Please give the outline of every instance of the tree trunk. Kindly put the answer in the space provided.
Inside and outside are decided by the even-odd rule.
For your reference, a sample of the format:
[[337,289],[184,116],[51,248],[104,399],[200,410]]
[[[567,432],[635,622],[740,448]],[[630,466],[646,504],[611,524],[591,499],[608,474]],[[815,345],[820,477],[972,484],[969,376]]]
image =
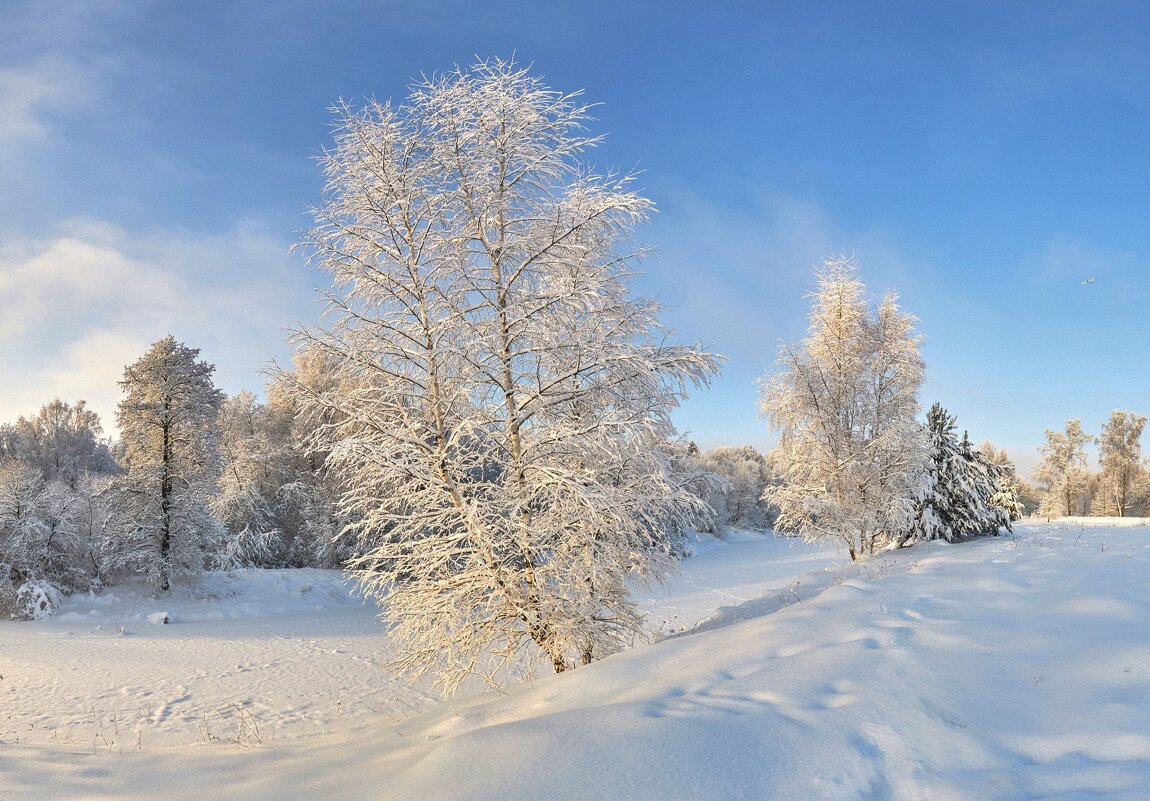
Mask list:
[[593,643],[587,643],[583,648],[581,652],[581,665],[585,666],[590,664],[593,660]]
[[170,465],[172,457],[169,426],[165,424],[163,430],[160,507],[161,514],[160,549],[160,591],[169,591],[170,585],[171,512],[172,483]]

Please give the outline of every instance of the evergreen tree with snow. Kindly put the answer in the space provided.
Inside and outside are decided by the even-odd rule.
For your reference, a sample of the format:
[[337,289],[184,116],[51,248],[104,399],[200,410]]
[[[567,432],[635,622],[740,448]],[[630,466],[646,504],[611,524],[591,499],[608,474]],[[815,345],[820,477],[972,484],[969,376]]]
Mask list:
[[973,535],[998,533],[1001,528],[1009,529],[1010,517],[1002,483],[1006,471],[991,462],[972,446],[965,431],[961,441],[956,437],[956,420],[937,402],[928,410],[926,427],[929,451],[929,459],[920,486],[913,523],[902,540],[902,544],[938,539],[953,541]]
[[[958,529],[966,536],[975,535],[998,534],[1001,529],[1011,530],[1011,503],[1006,496],[1007,489],[1002,484],[1007,472],[989,460],[971,443],[968,433],[964,431],[963,438],[958,447],[965,463],[965,516]],[[996,497],[1001,502],[995,503]]]
[[117,411],[127,474],[117,481],[116,499],[120,533],[116,545],[121,567],[146,574],[162,592],[169,589],[171,579],[181,574],[194,574],[202,570],[206,554],[217,548],[223,532],[208,508],[219,472],[219,438],[218,415],[224,396],[211,381],[215,367],[197,359],[200,350],[187,347],[170,335],[155,343],[138,361],[126,367],[121,385],[124,394]]

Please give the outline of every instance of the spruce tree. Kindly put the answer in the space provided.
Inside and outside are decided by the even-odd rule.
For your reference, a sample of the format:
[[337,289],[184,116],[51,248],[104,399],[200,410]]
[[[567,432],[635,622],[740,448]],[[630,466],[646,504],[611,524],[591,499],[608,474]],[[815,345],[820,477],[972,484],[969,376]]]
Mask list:
[[200,350],[183,345],[170,335],[154,344],[144,356],[126,368],[121,385],[125,393],[117,412],[127,473],[119,483],[119,510],[121,518],[121,549],[124,567],[146,573],[161,590],[168,591],[173,574],[194,573],[202,569],[205,549],[214,546],[220,530],[207,505],[218,475],[219,459],[218,413],[224,396],[211,382],[215,366],[196,360]]
[[972,446],[966,432],[960,442],[956,435],[956,419],[936,402],[927,413],[927,432],[930,456],[921,484],[914,523],[903,539],[903,544],[926,540],[943,539],[950,541],[981,534],[995,534],[1002,528],[1009,528],[1010,515],[1006,506],[1001,482],[1007,471],[988,460]]

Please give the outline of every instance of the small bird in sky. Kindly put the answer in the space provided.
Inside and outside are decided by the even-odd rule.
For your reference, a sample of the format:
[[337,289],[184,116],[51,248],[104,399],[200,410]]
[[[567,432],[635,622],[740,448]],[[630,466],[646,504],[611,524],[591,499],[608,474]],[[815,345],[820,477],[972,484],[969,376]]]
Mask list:
[[1092,277],[1087,279],[1082,282],[1083,285],[1094,284],[1096,279]]

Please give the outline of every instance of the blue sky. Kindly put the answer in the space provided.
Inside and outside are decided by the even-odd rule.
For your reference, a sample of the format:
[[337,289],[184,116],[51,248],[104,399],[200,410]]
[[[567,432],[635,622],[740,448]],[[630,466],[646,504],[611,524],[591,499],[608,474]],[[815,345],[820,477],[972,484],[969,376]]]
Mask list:
[[679,336],[729,356],[724,375],[685,404],[676,420],[702,445],[772,442],[756,411],[754,381],[772,364],[778,343],[802,338],[814,269],[827,255],[856,254],[871,291],[898,290],[905,308],[920,317],[929,372],[922,405],[942,401],[977,442],[990,437],[1029,469],[1045,430],[1075,416],[1094,434],[1113,408],[1150,413],[1150,273],[1150,50],[1144,46],[1150,12],[1131,2],[804,3],[538,2],[120,0],[0,0],[0,391],[0,420],[13,420],[55,397],[89,400],[111,429],[121,369],[167,332],[202,350],[224,390],[261,389],[268,358],[285,358],[284,330],[317,317],[313,273],[290,250],[323,183],[314,157],[331,138],[329,106],[340,98],[403,98],[411,78],[488,56],[517,57],[560,90],[585,89],[608,140],[588,158],[599,169],[640,170],[642,187],[661,211],[638,237],[656,248],[636,289],[669,305],[665,318]]

